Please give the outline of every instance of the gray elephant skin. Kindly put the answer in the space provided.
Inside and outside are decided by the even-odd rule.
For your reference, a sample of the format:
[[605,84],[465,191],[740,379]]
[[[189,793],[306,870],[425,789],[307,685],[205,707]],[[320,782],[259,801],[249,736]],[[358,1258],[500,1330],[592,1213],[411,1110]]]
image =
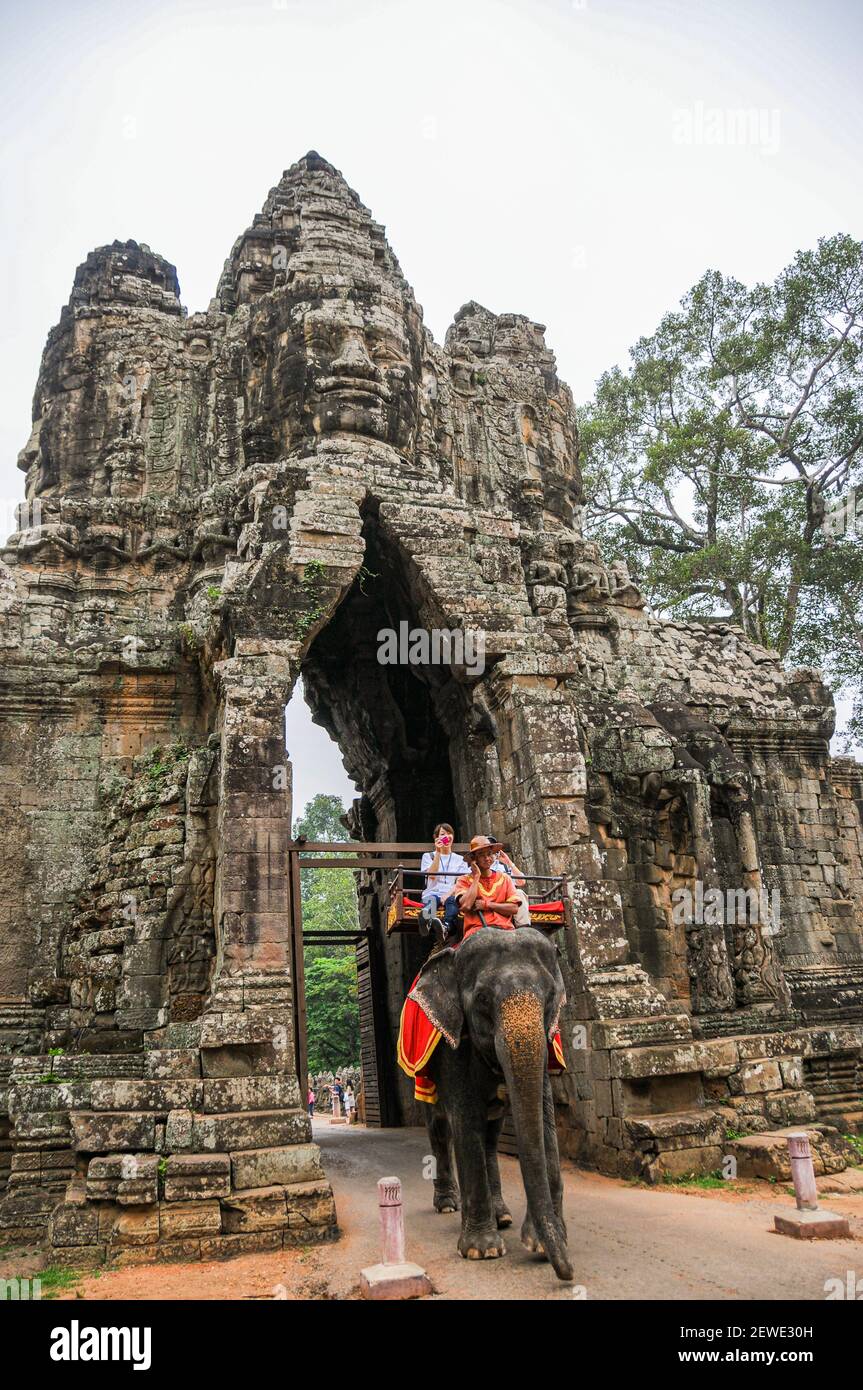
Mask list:
[[461,1199],[461,1232],[457,1249],[466,1258],[493,1258],[506,1254],[501,1230],[513,1223],[501,1194],[497,1149],[507,1093],[515,1124],[528,1212],[520,1236],[526,1249],[546,1254],[560,1280],[573,1278],[562,1206],[563,1192],[546,1047],[554,1032],[565,996],[556,946],[533,927],[508,930],[489,927],[473,932],[458,948],[441,949],[428,958],[410,994],[443,1036],[425,1069],[437,1087],[437,1103],[427,1107],[429,1133],[436,1164],[435,1209],[454,1212],[459,1204],[451,1167],[450,1142],[455,1156]]

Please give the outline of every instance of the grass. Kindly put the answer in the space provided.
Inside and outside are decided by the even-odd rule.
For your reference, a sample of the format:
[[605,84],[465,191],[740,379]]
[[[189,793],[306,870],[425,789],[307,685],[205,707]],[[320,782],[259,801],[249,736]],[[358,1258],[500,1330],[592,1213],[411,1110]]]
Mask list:
[[[668,1175],[662,1175],[660,1179],[660,1185],[679,1188],[695,1188],[704,1190],[721,1189],[727,1187],[730,1180],[723,1177],[720,1169],[708,1174],[691,1173],[678,1176]],[[622,1180],[627,1186],[648,1189],[653,1189],[654,1185],[642,1177],[630,1176]]]
[[728,1180],[724,1178],[719,1170],[711,1173],[703,1174],[693,1173],[679,1176],[663,1175],[662,1180],[663,1184],[681,1187],[696,1187],[702,1189],[720,1189],[726,1187]]
[[58,1294],[71,1290],[82,1276],[80,1272],[69,1267],[52,1265],[40,1271],[35,1277],[39,1279],[41,1284],[41,1299],[49,1299],[56,1298]]

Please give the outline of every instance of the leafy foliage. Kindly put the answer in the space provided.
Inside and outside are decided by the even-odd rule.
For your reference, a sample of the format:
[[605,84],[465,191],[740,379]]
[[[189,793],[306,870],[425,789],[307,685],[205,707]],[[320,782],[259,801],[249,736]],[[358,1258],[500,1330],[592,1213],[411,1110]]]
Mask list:
[[[347,837],[347,832],[342,820],[346,809],[338,796],[319,793],[307,803],[302,816],[294,822],[294,837],[315,841],[344,841]],[[301,883],[304,918],[307,909],[314,911],[314,899],[325,898],[330,893],[340,896],[338,884],[349,901],[352,893],[354,904],[356,899],[352,873],[347,870],[328,870],[302,869],[301,874]],[[350,924],[349,918],[333,924],[343,928]]]
[[296,636],[301,638],[306,636],[324,612],[321,600],[326,572],[324,565],[319,560],[311,560],[305,564],[300,586],[307,607],[294,616],[294,631]]
[[[310,943],[304,949],[306,985],[308,1059],[310,1072],[331,1071],[358,1061],[360,1054],[359,1019],[355,949],[352,945],[326,945]],[[347,869],[312,869],[300,871],[304,930],[357,930],[359,926],[356,889],[353,873]],[[342,821],[346,809],[338,797],[319,793],[309,802],[294,826],[294,836],[323,841],[346,839],[346,831]]]
[[600,378],[595,397],[582,414],[580,448],[590,504],[590,528],[609,558],[622,553],[657,610],[678,617],[723,617],[739,624],[748,637],[802,664],[822,666],[834,688],[855,691],[854,735],[863,732],[863,512],[856,518],[854,489],[863,481],[863,244],[839,234],[801,252],[772,285],[746,286],[709,270],[653,334],[634,345],[629,371],[614,369]]
[[318,953],[311,946],[306,953],[307,1042],[310,1072],[335,1071],[359,1060],[360,1051],[359,1016],[357,1002],[357,978],[355,954],[351,948],[339,948],[339,958]]

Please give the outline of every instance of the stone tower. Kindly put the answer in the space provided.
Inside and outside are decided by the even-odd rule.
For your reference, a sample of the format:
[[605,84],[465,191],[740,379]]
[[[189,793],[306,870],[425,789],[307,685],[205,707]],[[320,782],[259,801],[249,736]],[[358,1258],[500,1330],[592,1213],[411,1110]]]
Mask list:
[[[435,819],[499,834],[525,866],[569,879],[577,918],[563,946],[569,1000],[563,1029],[569,1069],[556,1094],[565,1152],[613,1173],[660,1173],[716,1167],[727,1123],[754,1130],[835,1114],[851,1125],[863,1118],[863,952],[860,769],[828,755],[833,706],[815,671],[791,672],[729,625],[656,621],[622,564],[607,568],[583,535],[574,405],[538,323],[468,303],[436,345],[380,227],[334,168],[312,152],[285,173],[231,253],[207,313],[185,314],[174,268],[143,245],[114,243],[89,255],[45,348],[25,450],[26,504],[0,564],[0,778],[6,835],[0,901],[0,1237],[47,1235],[75,1263],[205,1257],[320,1238],[334,1229],[333,1202],[302,1102],[286,863],[292,812],[283,713],[298,675],[362,793],[351,812],[354,834],[366,840],[426,840]],[[386,1055],[419,947],[405,937],[385,939],[385,888],[374,872],[359,886]],[[401,623],[485,633],[485,669],[381,666],[376,633]],[[780,905],[758,923],[674,911],[679,891],[760,896]],[[393,1068],[386,1078],[390,1123],[417,1118]]]

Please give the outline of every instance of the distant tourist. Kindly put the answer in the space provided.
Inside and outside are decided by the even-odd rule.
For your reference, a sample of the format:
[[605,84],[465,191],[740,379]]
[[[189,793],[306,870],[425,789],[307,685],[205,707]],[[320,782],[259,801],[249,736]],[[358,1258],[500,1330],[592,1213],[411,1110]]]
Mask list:
[[316,1094],[313,1088],[310,1085],[307,1096],[309,1117],[314,1117],[314,1112],[316,1100]]
[[354,1123],[356,1114],[356,1099],[352,1083],[348,1082],[345,1087],[343,1098],[346,1119],[349,1124]]

